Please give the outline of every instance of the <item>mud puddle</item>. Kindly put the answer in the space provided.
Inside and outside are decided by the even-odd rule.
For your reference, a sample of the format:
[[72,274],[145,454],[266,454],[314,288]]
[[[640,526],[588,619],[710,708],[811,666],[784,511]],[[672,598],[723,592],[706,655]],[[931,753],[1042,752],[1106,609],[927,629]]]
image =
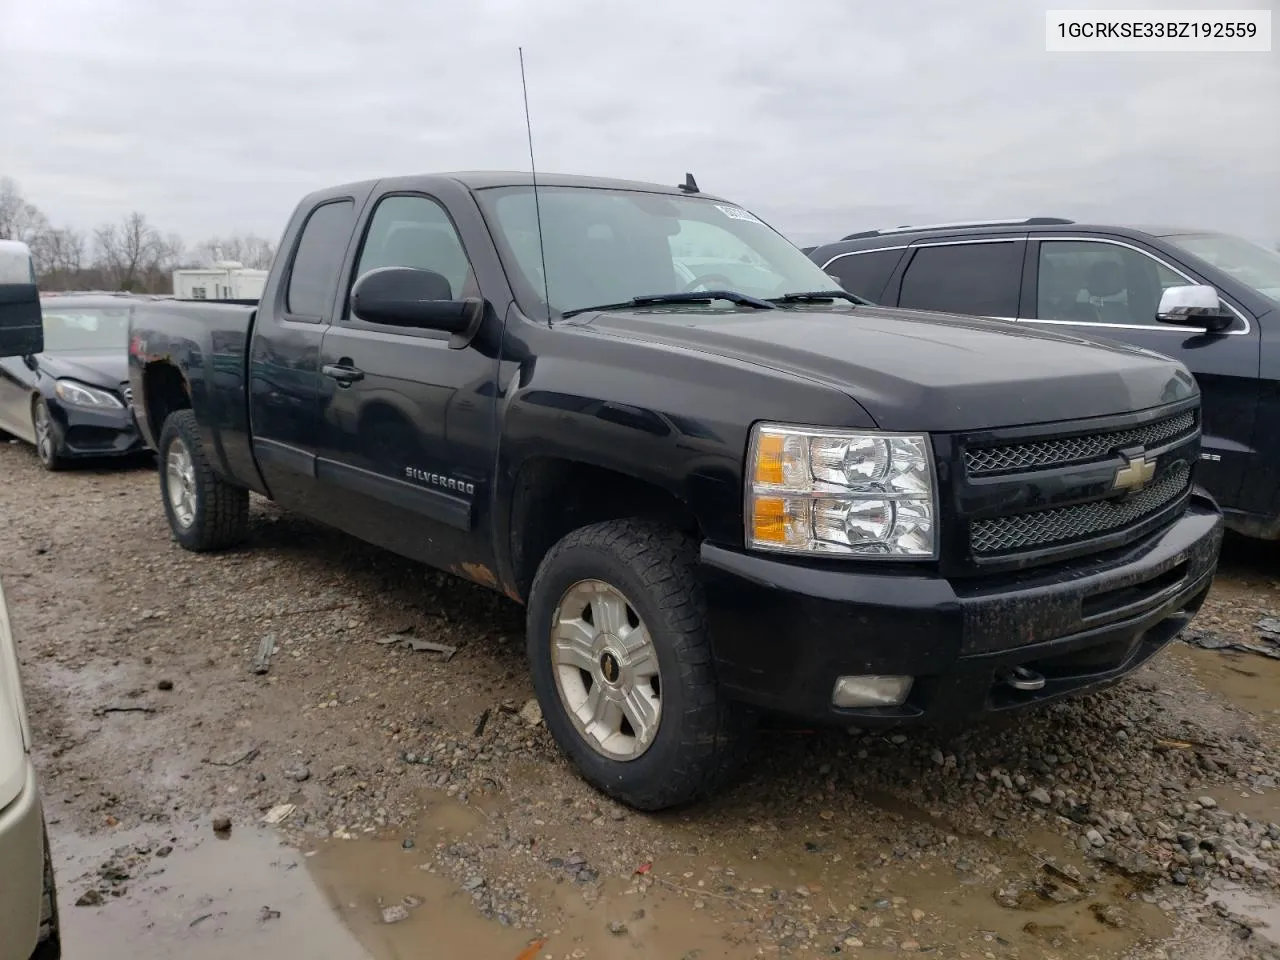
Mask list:
[[[949,833],[950,856],[914,858],[907,846],[899,846],[902,857],[869,859],[863,851],[877,848],[870,836],[843,826],[752,825],[694,857],[667,859],[652,865],[655,880],[726,920],[730,937],[738,920],[759,926],[762,919],[780,941],[802,942],[819,951],[930,952],[958,948],[982,955],[1040,956],[1052,948],[1059,957],[1119,958],[1142,939],[1166,937],[1173,928],[1165,913],[1126,878],[1100,871],[1051,830],[1041,829],[1020,840],[955,834],[943,816],[887,794],[869,792],[867,798],[878,809],[891,811],[905,821],[939,827]],[[792,922],[797,903],[803,920]]]
[[92,838],[55,832],[53,839],[66,958],[104,960],[221,960],[229,956],[270,956],[284,960],[391,960],[428,956],[436,960],[529,960],[625,957],[637,960],[738,960],[757,956],[757,947],[732,932],[732,922],[686,899],[672,885],[613,877],[590,889],[543,874],[523,886],[539,917],[536,927],[515,928],[480,913],[467,886],[442,873],[436,853],[456,841],[493,845],[493,814],[453,801],[424,802],[424,814],[407,849],[401,832],[387,839],[345,833],[298,851],[269,828],[236,826],[227,837],[214,836],[206,823],[178,830],[153,827],[116,831]]
[[1211,691],[1219,695],[1227,702],[1249,713],[1273,732],[1280,732],[1280,662],[1259,655],[1227,650],[1209,650],[1179,643],[1175,648],[1182,659],[1189,663],[1192,675]]
[[1255,821],[1265,824],[1280,823],[1280,789],[1252,790],[1224,786],[1209,792],[1220,808],[1233,814],[1242,814]]
[[[456,841],[486,845],[494,843],[492,813],[456,802],[424,800],[424,814],[414,833],[414,845],[406,850],[401,833],[382,839],[327,839],[306,851],[309,870],[341,918],[374,958],[426,957],[466,960],[529,960],[627,957],[636,960],[737,960],[757,956],[757,948],[732,932],[730,922],[681,897],[678,890],[638,878],[607,878],[588,889],[544,873],[521,886],[538,911],[537,927],[517,929],[482,915],[473,901],[485,899],[487,881],[478,875],[461,885],[442,876],[432,853]],[[404,906],[401,920],[387,924],[383,910]]]
[[[303,855],[285,845],[268,829],[237,828],[225,840],[206,835],[159,833],[155,830],[120,832],[90,839],[55,832],[52,841],[60,900],[64,954],[69,960],[168,960],[179,955],[186,960],[223,960],[231,956],[271,956],[286,960],[362,960],[368,956],[334,912],[305,867]],[[86,894],[102,903],[80,906],[75,903]]]
[[1280,899],[1258,890],[1245,889],[1234,884],[1219,882],[1207,893],[1206,902],[1219,908],[1219,912],[1224,912],[1251,929],[1254,936],[1274,945],[1280,945]]

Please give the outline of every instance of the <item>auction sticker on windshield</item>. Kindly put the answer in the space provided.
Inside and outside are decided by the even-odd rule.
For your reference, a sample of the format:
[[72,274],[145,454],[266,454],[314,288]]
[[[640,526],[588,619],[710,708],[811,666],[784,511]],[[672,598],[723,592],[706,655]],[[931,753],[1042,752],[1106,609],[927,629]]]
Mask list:
[[755,223],[763,225],[761,221],[752,214],[744,209],[734,206],[728,205],[716,204],[715,206],[728,217],[732,219]]

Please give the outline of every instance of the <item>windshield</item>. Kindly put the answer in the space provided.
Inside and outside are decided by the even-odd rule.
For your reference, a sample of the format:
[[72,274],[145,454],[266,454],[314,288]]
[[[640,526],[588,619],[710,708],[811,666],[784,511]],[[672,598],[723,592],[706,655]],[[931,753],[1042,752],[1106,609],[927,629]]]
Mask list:
[[69,351],[124,351],[128,345],[129,308],[101,308],[53,305],[46,302],[43,307],[44,349],[46,353]]
[[[550,305],[558,314],[606,304],[626,303],[637,297],[698,290],[729,290],[763,299],[801,292],[838,291],[839,286],[790,242],[741,207],[703,198],[609,189],[539,186],[538,191]],[[519,299],[539,304],[546,298],[533,191],[528,186],[478,190],[480,203],[514,270]],[[714,300],[715,309],[740,309]]]
[[1280,254],[1233,235],[1213,233],[1166,237],[1170,242],[1212,265],[1271,300],[1280,302]]

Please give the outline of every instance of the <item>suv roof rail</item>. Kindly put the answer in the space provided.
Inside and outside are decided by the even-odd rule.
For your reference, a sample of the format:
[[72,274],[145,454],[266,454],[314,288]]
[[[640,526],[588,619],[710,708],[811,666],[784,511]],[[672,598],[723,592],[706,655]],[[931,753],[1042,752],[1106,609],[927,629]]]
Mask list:
[[947,222],[915,225],[903,225],[891,228],[862,231],[844,236],[841,240],[850,240],[890,234],[930,230],[1005,225],[1057,225],[1070,224],[1075,221],[1066,218],[1043,216]]

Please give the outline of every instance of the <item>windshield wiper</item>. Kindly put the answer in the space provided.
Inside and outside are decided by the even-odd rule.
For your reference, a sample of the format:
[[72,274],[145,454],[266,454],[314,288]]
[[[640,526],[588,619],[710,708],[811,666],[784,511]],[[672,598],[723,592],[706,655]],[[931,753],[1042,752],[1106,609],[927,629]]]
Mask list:
[[631,307],[676,304],[710,303],[715,300],[725,300],[739,305],[748,306],[758,309],[776,309],[777,305],[772,302],[730,290],[709,290],[646,295],[635,297],[628,301],[589,307],[578,308],[564,312],[560,315],[565,318],[586,312],[623,309]]
[[855,305],[871,305],[872,302],[842,290],[819,291],[790,293],[779,297],[769,298],[772,303],[803,303],[832,302],[836,299],[843,299]]

